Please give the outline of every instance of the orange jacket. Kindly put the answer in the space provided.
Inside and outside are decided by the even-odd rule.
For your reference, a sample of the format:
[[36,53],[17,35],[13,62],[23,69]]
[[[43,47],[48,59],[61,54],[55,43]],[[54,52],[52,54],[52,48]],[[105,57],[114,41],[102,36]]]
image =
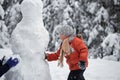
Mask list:
[[[88,65],[88,49],[83,41],[84,40],[79,39],[81,38],[76,37],[71,41],[70,46],[71,44],[71,51],[72,51],[70,55],[65,56],[67,64],[69,65],[69,69],[71,70],[75,70],[80,69],[78,65],[78,62],[81,61],[85,61],[86,63],[86,68]],[[47,60],[50,61],[57,60],[60,54],[60,49],[55,53],[51,54],[47,54]]]

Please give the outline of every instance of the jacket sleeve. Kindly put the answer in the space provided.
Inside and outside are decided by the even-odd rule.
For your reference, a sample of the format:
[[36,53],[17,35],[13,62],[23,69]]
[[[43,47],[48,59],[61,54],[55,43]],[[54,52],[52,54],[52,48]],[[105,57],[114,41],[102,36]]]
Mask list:
[[84,42],[82,41],[84,40],[79,39],[78,38],[76,42],[78,42],[76,44],[77,50],[79,53],[79,60],[81,61],[85,61],[85,63],[88,59],[88,49]]
[[60,54],[60,49],[55,53],[47,54],[47,60],[49,61],[58,60],[58,58]]
[[0,77],[10,69],[10,67],[6,64],[0,67]]

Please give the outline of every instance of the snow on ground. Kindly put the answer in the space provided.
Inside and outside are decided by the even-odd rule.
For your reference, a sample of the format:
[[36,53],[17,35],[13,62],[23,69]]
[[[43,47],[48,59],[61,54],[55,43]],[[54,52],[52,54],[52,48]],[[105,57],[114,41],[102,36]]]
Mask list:
[[66,63],[64,63],[64,67],[62,67],[62,68],[57,66],[58,62],[59,61],[51,61],[53,62],[49,62],[50,72],[52,80],[67,80],[67,77],[69,73],[69,71],[68,67]]
[[[119,67],[120,69],[120,64],[119,62],[111,61],[104,60],[98,59],[89,59],[89,66],[86,70],[84,75],[86,79],[87,80],[120,80],[120,75],[119,77],[120,72]],[[67,65],[64,61],[64,66],[63,68],[57,67],[57,63],[59,62],[55,61],[52,61],[54,62],[49,62],[50,72],[52,79],[53,80],[67,80],[67,77],[69,73],[69,70]],[[12,54],[11,50],[7,49],[0,49],[0,58],[2,58],[1,55],[2,57],[4,53],[7,57],[8,56]],[[1,78],[0,80],[5,80]],[[26,74],[28,73],[27,71]]]
[[[87,80],[120,80],[120,72],[119,67],[120,69],[120,63],[118,62],[104,60],[98,59],[90,59],[89,62],[89,66],[86,70],[84,75],[86,79]],[[68,66],[65,64],[63,68],[57,67],[57,60],[55,63],[55,61],[53,62],[49,62],[50,70],[52,78],[52,80],[67,80],[67,77],[69,73]]]
[[120,75],[119,77],[120,72],[119,67],[120,69],[120,63],[118,62],[103,60],[97,59],[99,60],[94,59],[90,59],[92,60],[89,60],[89,66],[87,70],[86,71],[85,75],[87,80],[120,80]]

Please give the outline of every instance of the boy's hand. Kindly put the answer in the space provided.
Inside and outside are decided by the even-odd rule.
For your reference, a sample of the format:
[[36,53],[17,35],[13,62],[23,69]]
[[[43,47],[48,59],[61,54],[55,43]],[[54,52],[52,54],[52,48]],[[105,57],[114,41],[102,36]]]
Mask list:
[[81,70],[85,70],[86,68],[85,62],[83,61],[79,61],[78,64]]

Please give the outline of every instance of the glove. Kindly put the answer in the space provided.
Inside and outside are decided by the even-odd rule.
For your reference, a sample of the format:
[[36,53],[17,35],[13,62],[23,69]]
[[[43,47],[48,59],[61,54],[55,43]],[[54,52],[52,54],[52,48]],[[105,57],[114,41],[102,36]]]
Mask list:
[[6,63],[10,68],[16,66],[19,62],[17,58],[12,59],[12,57],[10,57]]
[[45,59],[47,59],[48,55],[50,52],[44,52],[45,56]]
[[0,60],[0,68],[2,65],[2,60]]
[[85,62],[83,61],[79,61],[78,64],[81,70],[85,70],[86,68]]
[[0,61],[0,66],[4,65],[3,64],[3,62],[5,58],[5,55]]
[[47,59],[47,54],[49,53],[45,53],[45,59]]

